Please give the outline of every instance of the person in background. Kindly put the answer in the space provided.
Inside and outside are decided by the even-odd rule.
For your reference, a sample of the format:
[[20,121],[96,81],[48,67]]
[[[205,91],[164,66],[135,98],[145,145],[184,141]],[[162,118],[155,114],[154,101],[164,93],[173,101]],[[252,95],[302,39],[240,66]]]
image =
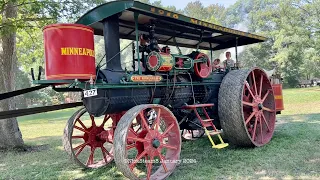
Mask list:
[[224,67],[226,69],[227,69],[231,68],[235,66],[235,61],[231,59],[231,52],[226,52],[226,57],[227,59],[223,61]]
[[215,59],[212,66],[212,70],[215,71],[221,68],[219,64],[220,64],[220,59]]

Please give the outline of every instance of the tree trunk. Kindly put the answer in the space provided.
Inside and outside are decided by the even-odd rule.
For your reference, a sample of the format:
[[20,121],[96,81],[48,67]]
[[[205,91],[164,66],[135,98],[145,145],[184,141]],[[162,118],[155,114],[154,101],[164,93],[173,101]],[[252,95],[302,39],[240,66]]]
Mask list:
[[[1,37],[2,50],[0,58],[0,93],[7,92],[14,90],[14,82],[17,63],[16,50],[16,29],[9,25],[7,31],[6,29],[4,34],[3,31]],[[11,118],[9,119],[0,119],[0,148],[5,148],[22,147],[24,144],[21,132],[18,125],[16,118]],[[10,24],[10,19],[17,17],[17,10],[13,2],[9,1],[4,10],[3,15],[2,23]],[[15,109],[15,104],[13,98],[0,101],[0,110],[5,111]]]

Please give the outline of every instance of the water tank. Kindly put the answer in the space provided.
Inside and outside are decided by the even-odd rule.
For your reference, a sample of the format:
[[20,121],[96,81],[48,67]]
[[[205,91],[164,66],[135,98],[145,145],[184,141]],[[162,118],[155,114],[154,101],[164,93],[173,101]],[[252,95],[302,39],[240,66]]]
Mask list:
[[44,36],[45,56],[46,78],[48,80],[61,80],[72,79],[87,80],[96,76],[95,63],[94,40],[94,33],[92,28],[90,27],[78,24],[55,24],[44,27],[43,32]]

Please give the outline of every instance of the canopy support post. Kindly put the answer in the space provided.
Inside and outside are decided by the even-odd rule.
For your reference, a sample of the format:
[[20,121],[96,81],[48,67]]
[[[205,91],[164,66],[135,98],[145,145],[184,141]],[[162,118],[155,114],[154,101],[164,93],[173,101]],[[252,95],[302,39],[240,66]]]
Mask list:
[[141,75],[142,73],[141,67],[140,64],[140,58],[139,43],[139,34],[138,23],[138,19],[139,13],[135,12],[134,13],[135,28],[136,44],[136,49],[138,64],[138,74]]
[[213,44],[209,43],[210,49],[210,58],[212,62],[214,60],[212,59],[213,57],[212,45]]
[[178,45],[177,44],[175,37],[173,37],[173,41],[175,45],[179,52],[179,55],[182,55],[182,53]]
[[201,30],[200,39],[198,43],[197,42],[197,47],[196,51],[200,50],[199,49],[199,45],[202,43],[203,31],[204,30]]
[[236,59],[237,68],[239,68],[238,55],[238,37],[236,37],[235,45]]
[[135,60],[134,62],[135,54],[135,45],[133,41],[130,43],[132,43],[131,47],[132,45],[132,55],[133,61],[132,68],[133,66],[133,71],[135,71]]

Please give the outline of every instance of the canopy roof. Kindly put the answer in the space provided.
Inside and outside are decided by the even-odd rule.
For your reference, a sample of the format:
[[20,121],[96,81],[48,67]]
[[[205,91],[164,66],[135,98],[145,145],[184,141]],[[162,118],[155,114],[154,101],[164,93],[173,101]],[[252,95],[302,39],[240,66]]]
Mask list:
[[[159,44],[173,45],[177,45],[182,47],[195,48],[199,45],[199,49],[214,50],[224,49],[236,46],[236,38],[238,38],[237,45],[240,46],[266,41],[265,37],[260,36],[224,27],[214,24],[206,22],[180,14],[166,10],[136,1],[123,0],[121,1],[112,1],[98,6],[84,14],[76,23],[86,25],[92,27],[94,30],[95,35],[103,35],[103,27],[102,20],[116,14],[119,14],[119,30],[120,38],[124,39],[135,40],[135,28],[134,13],[139,13],[138,20],[139,33],[143,33],[148,34],[149,30],[148,26],[151,21],[156,25],[155,34]],[[174,36],[176,41],[177,44],[174,43]]]

